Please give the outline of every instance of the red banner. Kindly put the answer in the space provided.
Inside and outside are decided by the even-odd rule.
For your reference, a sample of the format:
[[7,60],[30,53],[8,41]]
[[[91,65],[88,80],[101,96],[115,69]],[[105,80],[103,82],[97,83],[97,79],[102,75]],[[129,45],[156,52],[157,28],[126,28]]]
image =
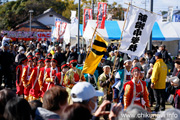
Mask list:
[[67,24],[67,23],[60,21],[56,21],[55,26],[56,26],[56,30],[55,33],[56,31],[55,36],[57,39],[58,41],[63,34],[64,34]]
[[7,37],[12,39],[14,41],[19,40],[17,39],[22,40],[28,41],[34,39],[42,39],[43,40],[52,38],[51,37],[51,32],[33,32],[19,31],[1,31],[0,37],[3,37],[3,34],[6,33],[7,33]]
[[86,27],[88,20],[92,20],[93,18],[92,13],[92,9],[84,9],[83,20],[83,31],[85,31],[85,27]]
[[106,13],[107,7],[107,3],[102,2],[98,2],[98,8],[97,21],[97,27],[100,29],[104,29],[105,25],[105,21],[106,15],[107,11]]

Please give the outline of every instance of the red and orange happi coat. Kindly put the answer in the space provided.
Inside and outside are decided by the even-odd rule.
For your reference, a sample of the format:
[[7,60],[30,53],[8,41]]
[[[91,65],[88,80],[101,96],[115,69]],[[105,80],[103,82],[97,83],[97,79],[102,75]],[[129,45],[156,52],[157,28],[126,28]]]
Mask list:
[[16,68],[16,87],[17,91],[16,94],[21,95],[23,94],[23,90],[24,90],[23,84],[21,80],[22,75],[23,71],[23,68],[26,66],[22,65],[18,65]]
[[60,72],[56,74],[56,76],[58,80],[57,82],[59,82],[57,83],[65,87],[64,80],[65,75],[63,75],[63,72]]
[[56,75],[60,70],[59,66],[58,68],[57,66],[54,70],[51,66],[51,68],[47,68],[44,76],[44,84],[48,85],[47,86],[47,90],[54,86],[54,82]]
[[[133,98],[135,94],[134,103],[135,104],[142,106],[144,108],[146,107],[144,106],[149,107],[150,107],[149,102],[148,94],[149,95],[146,85],[146,82],[141,80],[137,81],[139,82],[134,85],[134,83],[132,79],[130,82],[129,80],[126,84],[125,82],[124,89],[124,109],[126,109],[131,103],[133,99]],[[142,98],[143,99],[145,103],[143,106],[142,102]],[[133,88],[136,87],[135,89]],[[136,88],[136,92],[135,90]],[[134,93],[135,92],[137,93]]]

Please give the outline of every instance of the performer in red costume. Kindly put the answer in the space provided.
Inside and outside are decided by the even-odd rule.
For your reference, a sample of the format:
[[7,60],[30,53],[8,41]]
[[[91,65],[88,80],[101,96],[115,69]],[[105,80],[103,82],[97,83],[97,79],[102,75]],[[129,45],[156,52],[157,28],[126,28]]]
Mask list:
[[77,82],[86,81],[84,75],[83,75],[81,70],[76,68],[77,62],[77,61],[73,56],[70,60],[70,66],[73,68],[71,68],[67,71],[65,76],[64,81],[65,86],[71,89],[72,89],[72,88]]
[[143,107],[144,108],[146,108],[150,113],[151,109],[150,108],[148,95],[149,95],[146,85],[146,82],[139,79],[140,77],[140,70],[141,72],[140,68],[136,67],[134,68],[133,68],[131,72],[132,72],[132,77],[133,77],[131,81],[127,82],[124,86],[125,93],[124,94],[124,109],[126,109],[129,105],[134,104],[136,104]]
[[51,67],[47,69],[46,70],[45,77],[44,75],[45,78],[44,79],[46,83],[44,84],[48,84],[47,87],[46,91],[55,85],[54,84],[54,83],[56,75],[60,70],[60,68],[56,66],[57,64],[57,59],[55,58],[54,57],[51,61]]
[[45,76],[44,78],[47,69],[51,67],[51,63],[50,65],[51,60],[52,59],[49,58],[45,59],[45,67],[42,68],[41,67],[39,76],[38,81],[41,93],[41,96],[42,98],[47,89],[48,84],[46,84],[45,80]]
[[16,94],[19,96],[23,94],[24,93],[24,89],[23,84],[21,80],[22,72],[23,74],[23,69],[27,64],[27,57],[25,56],[21,58],[20,57],[19,64],[16,68],[16,90],[17,88]]
[[32,73],[28,82],[28,86],[30,86],[31,90],[30,88],[29,97],[29,101],[36,100],[39,98],[40,89],[38,81],[38,79],[40,72],[40,70],[43,66],[44,68],[44,59],[40,59],[38,62],[38,66],[33,69]]
[[37,65],[38,58],[37,57],[33,57],[32,61],[33,59],[33,66],[36,67]]
[[55,83],[55,85],[59,85],[65,87],[64,82],[64,77],[66,73],[69,69],[68,64],[65,63],[67,62],[62,62],[61,67],[61,69],[62,71],[56,74]]
[[23,68],[23,72],[22,77],[21,79],[24,87],[24,97],[28,102],[29,92],[30,88],[27,83],[29,82],[29,79],[31,74],[34,67],[33,68],[33,63],[32,59],[28,59],[28,65]]

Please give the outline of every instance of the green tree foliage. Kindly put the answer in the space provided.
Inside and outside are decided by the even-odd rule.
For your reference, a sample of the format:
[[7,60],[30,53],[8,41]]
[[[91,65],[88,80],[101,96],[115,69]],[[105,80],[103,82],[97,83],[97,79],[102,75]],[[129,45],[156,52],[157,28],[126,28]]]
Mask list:
[[[33,10],[34,11],[32,15],[33,16],[37,16],[41,14],[46,10],[50,8],[53,8],[57,13],[61,14],[70,20],[71,10],[76,10],[77,12],[76,16],[77,15],[78,17],[78,3],[75,3],[75,0],[17,0],[15,1],[8,2],[2,5],[0,5],[0,30],[10,30],[19,24],[29,20],[30,15],[29,14],[29,10]],[[122,14],[122,7],[116,3],[115,2],[111,5],[108,5],[108,13],[109,13],[113,14],[113,18],[118,19],[120,19]],[[83,9],[86,8],[91,8],[92,4],[92,0],[81,0],[81,8],[80,23],[82,23],[83,17]],[[107,2],[108,4],[108,0],[94,0],[94,8],[97,9],[97,3],[100,2]],[[96,12],[95,14],[95,20],[96,18]]]
[[112,18],[118,20],[123,20],[124,18],[124,12],[122,7],[119,3],[118,5],[117,2],[113,2],[113,3],[111,6],[109,3],[108,8],[108,13],[111,14],[112,14]]
[[62,14],[62,13],[66,8],[68,4],[66,1],[60,0],[18,0],[16,1],[12,1],[0,6],[0,21],[1,19],[0,25],[0,29],[7,30],[9,30],[13,28],[17,25],[27,20],[29,20],[29,10],[33,9],[31,10],[35,11],[33,12],[33,16],[37,16],[41,14],[46,10],[50,8],[53,8],[57,13]]

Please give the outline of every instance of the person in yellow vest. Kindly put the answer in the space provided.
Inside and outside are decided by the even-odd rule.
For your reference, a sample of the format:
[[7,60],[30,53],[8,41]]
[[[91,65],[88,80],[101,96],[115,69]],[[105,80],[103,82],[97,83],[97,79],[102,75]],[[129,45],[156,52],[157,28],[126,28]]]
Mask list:
[[64,82],[65,86],[71,89],[76,83],[82,81],[86,81],[84,75],[83,75],[81,70],[76,68],[77,62],[77,61],[73,56],[70,60],[69,66],[70,64],[71,68],[72,69],[69,69],[66,73],[65,77],[64,78]]
[[151,87],[153,90],[154,95],[155,97],[156,103],[155,112],[158,112],[160,107],[160,101],[162,101],[161,104],[162,108],[161,109],[162,111],[165,110],[165,94],[166,82],[167,70],[167,66],[163,60],[162,58],[162,54],[159,52],[158,51],[155,55],[156,62],[155,63],[153,67],[153,70],[151,78]]

